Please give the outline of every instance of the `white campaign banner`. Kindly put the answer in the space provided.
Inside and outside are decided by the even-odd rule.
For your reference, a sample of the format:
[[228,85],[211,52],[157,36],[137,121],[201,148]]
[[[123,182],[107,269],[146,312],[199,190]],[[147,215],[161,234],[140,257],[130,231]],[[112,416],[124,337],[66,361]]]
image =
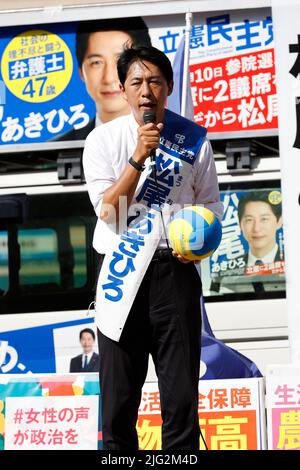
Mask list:
[[6,407],[5,418],[5,450],[97,450],[98,442],[98,416],[99,396],[56,396],[34,397],[7,397],[5,403]]
[[185,181],[188,177],[208,130],[166,109],[164,122],[165,126],[162,131],[160,139],[160,146],[156,153],[157,180],[153,175],[150,167],[144,172],[147,172],[140,181],[135,194],[135,199],[140,205],[141,216],[135,218],[117,238],[106,255],[98,279],[96,297],[96,322],[101,332],[115,341],[119,341],[126,320],[142,280],[163,232],[163,227],[159,205],[163,213],[163,218],[167,226],[168,221],[166,216],[171,214]]
[[300,325],[299,302],[299,277],[300,255],[299,245],[300,235],[300,187],[299,182],[300,164],[300,38],[300,4],[299,0],[272,0],[272,8],[274,27],[276,74],[279,112],[279,138],[282,178],[283,212],[285,243],[286,279],[289,336],[292,362],[300,362]]

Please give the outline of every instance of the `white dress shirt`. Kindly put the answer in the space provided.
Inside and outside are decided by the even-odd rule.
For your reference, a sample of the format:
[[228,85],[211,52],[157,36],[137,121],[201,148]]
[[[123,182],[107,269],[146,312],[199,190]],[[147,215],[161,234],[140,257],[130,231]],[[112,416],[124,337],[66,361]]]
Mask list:
[[254,266],[257,260],[262,260],[260,261],[264,264],[273,263],[275,259],[277,251],[278,251],[278,245],[276,242],[275,244],[271,250],[264,256],[260,258],[255,257],[251,251],[249,251],[247,266]]
[[92,356],[93,356],[93,350],[92,352],[85,354],[87,353],[83,353],[82,356],[82,367],[84,367],[85,359],[86,355],[87,357],[87,365],[88,365],[90,361]]
[[[133,115],[129,114],[115,119],[96,127],[88,136],[86,140],[83,155],[83,165],[89,196],[97,216],[98,217],[93,240],[93,246],[98,253],[106,253],[117,238],[115,224],[109,224],[100,219],[100,211],[104,192],[120,177],[134,152],[137,144],[137,130],[139,126]],[[210,142],[206,137],[191,169],[190,175],[186,179],[176,203],[182,205],[201,204],[213,211],[221,221],[223,211],[223,205],[220,201],[216,169]],[[146,169],[141,174],[135,193],[137,195],[146,176]],[[166,241],[162,238],[159,242],[158,247],[166,247]],[[146,166],[150,164],[150,159],[146,159]],[[137,203],[135,196],[131,204]]]

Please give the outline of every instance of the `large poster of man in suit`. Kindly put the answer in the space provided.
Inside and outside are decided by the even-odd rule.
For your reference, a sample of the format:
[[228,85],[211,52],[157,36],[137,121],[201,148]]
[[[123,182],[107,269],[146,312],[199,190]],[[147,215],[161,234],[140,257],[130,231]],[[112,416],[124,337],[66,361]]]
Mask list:
[[219,291],[221,284],[242,285],[246,286],[242,291],[247,291],[247,286],[256,281],[267,282],[284,281],[284,245],[282,211],[282,198],[280,189],[265,189],[232,190],[221,192],[221,196],[224,206],[224,213],[222,223],[223,231],[222,240],[218,249],[210,259],[210,275],[213,282],[212,287]]
[[148,28],[141,16],[131,18],[103,19],[81,22],[76,32],[76,55],[78,67],[78,73],[85,86],[87,93],[94,102],[95,106],[95,115],[86,126],[79,129],[73,129],[57,136],[53,140],[65,141],[84,140],[95,127],[118,117],[130,113],[130,109],[120,90],[116,66],[117,60],[124,47],[132,45],[139,46],[147,46],[151,44]]

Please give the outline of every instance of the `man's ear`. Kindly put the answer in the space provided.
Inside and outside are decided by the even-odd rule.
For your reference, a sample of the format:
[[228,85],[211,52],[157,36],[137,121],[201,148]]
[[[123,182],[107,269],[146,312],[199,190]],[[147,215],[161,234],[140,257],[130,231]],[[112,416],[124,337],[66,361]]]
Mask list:
[[278,219],[277,224],[277,230],[281,228],[283,224],[282,216]]
[[120,83],[119,82],[119,87],[122,93],[123,97],[126,101],[128,101],[124,86]]
[[83,75],[82,67],[81,67],[77,70],[79,71],[79,75],[82,81],[85,82],[84,73]]
[[170,96],[173,90],[174,85],[174,81],[171,81],[168,85],[168,95],[166,96]]

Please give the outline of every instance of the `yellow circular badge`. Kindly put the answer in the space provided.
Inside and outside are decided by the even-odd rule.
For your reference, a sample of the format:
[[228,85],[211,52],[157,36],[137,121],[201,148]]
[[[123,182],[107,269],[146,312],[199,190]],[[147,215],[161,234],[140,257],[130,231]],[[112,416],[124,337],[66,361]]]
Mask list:
[[282,201],[282,196],[280,191],[274,191],[276,190],[272,191],[271,191],[268,196],[268,201],[269,199],[270,204],[277,205],[281,203]]
[[33,103],[37,103],[49,101],[57,97],[66,87],[71,79],[73,68],[73,61],[71,53],[66,43],[57,35],[51,32],[44,30],[31,30],[14,37],[7,46],[2,56],[1,65],[1,70],[3,79],[10,92],[22,100]]

